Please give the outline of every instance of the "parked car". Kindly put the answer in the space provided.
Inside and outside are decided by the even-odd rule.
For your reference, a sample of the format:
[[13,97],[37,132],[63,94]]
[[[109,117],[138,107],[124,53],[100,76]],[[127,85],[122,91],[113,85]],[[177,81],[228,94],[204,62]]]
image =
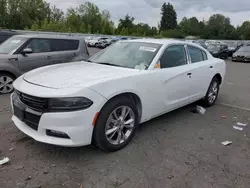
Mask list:
[[108,37],[97,37],[99,38],[95,38],[93,39],[88,41],[88,46],[91,47],[97,47],[97,44],[101,41],[108,39]]
[[207,45],[206,45],[205,41],[201,40],[196,40],[198,41],[193,41],[194,43],[199,45],[206,49],[207,49]]
[[223,59],[227,59],[228,57],[228,46],[224,44],[209,44],[207,48],[207,49],[214,57]]
[[84,39],[80,39],[71,37],[61,36],[37,35],[15,35],[4,42],[0,46],[0,94],[10,93],[14,90],[12,84],[14,80],[22,74],[33,69],[44,66],[51,65],[68,62],[75,61],[85,60],[89,58],[89,54]]
[[19,34],[15,31],[9,30],[0,30],[0,45],[2,43],[9,38],[13,36]]
[[111,43],[111,39],[108,38],[108,39],[98,41],[96,44],[96,47],[99,48],[103,49],[110,45],[111,45],[112,41]]
[[231,57],[232,57],[233,53],[234,53],[241,47],[239,43],[237,42],[229,42],[228,44],[227,42],[228,48],[228,56]]
[[120,41],[94,55],[86,62],[79,62],[40,68],[27,73],[18,78],[14,83],[15,92],[10,96],[14,114],[12,120],[21,131],[40,142],[64,146],[83,146],[93,143],[105,151],[116,151],[126,146],[131,140],[139,123],[145,122],[153,118],[201,99],[204,105],[211,106],[215,103],[225,74],[225,62],[212,56],[208,51],[195,44],[173,40],[140,39],[134,40]]
[[250,62],[250,46],[244,46],[242,47],[232,55],[232,61],[237,61]]

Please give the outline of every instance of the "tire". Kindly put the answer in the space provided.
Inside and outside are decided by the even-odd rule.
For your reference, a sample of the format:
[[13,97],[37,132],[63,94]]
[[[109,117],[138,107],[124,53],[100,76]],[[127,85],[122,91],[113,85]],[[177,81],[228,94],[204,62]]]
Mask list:
[[16,78],[12,75],[7,73],[0,73],[0,94],[7,94],[13,92],[14,88],[13,87],[13,83],[15,79]]
[[[99,148],[107,152],[112,152],[117,151],[123,148],[130,142],[134,135],[136,131],[138,124],[138,112],[135,103],[127,97],[118,97],[105,104],[100,113],[94,128],[93,137],[93,143]],[[120,112],[126,107],[126,111],[127,115],[123,121],[119,119],[122,116]],[[113,120],[111,123],[110,119],[116,119],[117,121]],[[126,122],[128,125],[125,125],[121,122]],[[116,113],[116,115],[118,118],[115,118],[114,113]],[[127,122],[131,121],[129,125]],[[130,109],[129,114],[128,109]],[[133,117],[134,121],[132,123]],[[120,139],[118,138],[120,134]],[[132,126],[133,123],[133,128]]]
[[[203,105],[207,106],[208,107],[213,106],[215,103],[217,99],[219,92],[220,87],[220,83],[218,79],[219,78],[214,77],[211,82],[209,86],[208,90],[205,97],[204,97],[202,101]],[[211,93],[213,93],[212,95],[211,97]],[[213,95],[213,100],[212,98]]]

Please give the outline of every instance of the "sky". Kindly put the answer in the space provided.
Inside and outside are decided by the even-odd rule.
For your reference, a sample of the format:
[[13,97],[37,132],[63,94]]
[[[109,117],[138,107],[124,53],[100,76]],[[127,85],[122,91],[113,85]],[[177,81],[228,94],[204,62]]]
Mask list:
[[[231,23],[235,26],[240,25],[246,20],[250,20],[250,0],[89,0],[90,2],[95,4],[102,10],[107,10],[111,13],[111,17],[113,21],[117,24],[120,18],[122,18],[127,14],[134,17],[136,23],[142,22],[143,23],[147,23],[151,26],[157,26],[160,21],[161,16],[160,11],[161,7],[164,2],[170,2],[174,6],[177,13],[178,21],[179,23],[184,16],[189,17],[195,16],[200,20],[207,20],[212,14],[219,13],[225,15],[231,19]],[[85,0],[45,0],[48,2],[65,11],[71,7],[76,7],[81,4],[87,1]]]

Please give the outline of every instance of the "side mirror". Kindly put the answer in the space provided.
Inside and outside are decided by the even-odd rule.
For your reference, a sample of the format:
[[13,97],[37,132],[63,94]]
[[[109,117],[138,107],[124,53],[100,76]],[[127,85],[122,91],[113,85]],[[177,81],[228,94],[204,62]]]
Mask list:
[[22,54],[31,54],[33,52],[31,48],[26,48],[22,50]]

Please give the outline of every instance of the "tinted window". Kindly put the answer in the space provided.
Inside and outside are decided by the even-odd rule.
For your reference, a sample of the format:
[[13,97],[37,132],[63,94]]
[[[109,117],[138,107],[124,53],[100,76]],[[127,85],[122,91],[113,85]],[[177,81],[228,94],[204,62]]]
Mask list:
[[186,53],[185,54],[185,49],[183,45],[175,45],[167,48],[163,54],[160,60],[161,68],[166,68],[179,66],[187,64]]
[[203,60],[207,60],[208,58],[207,59],[207,54],[203,51],[202,50]]
[[194,63],[198,62],[203,61],[203,57],[202,50],[199,49],[195,47],[189,46],[188,45],[188,50],[191,58],[191,62]]
[[79,41],[77,40],[69,40],[55,39],[51,39],[52,45],[51,43],[52,47],[52,51],[66,51],[77,50],[79,45]]
[[50,40],[46,39],[31,39],[31,41],[23,48],[31,48],[33,52],[34,53],[38,53],[51,52],[51,47]]
[[6,40],[10,37],[12,36],[6,35],[0,35],[0,43],[4,42]]

